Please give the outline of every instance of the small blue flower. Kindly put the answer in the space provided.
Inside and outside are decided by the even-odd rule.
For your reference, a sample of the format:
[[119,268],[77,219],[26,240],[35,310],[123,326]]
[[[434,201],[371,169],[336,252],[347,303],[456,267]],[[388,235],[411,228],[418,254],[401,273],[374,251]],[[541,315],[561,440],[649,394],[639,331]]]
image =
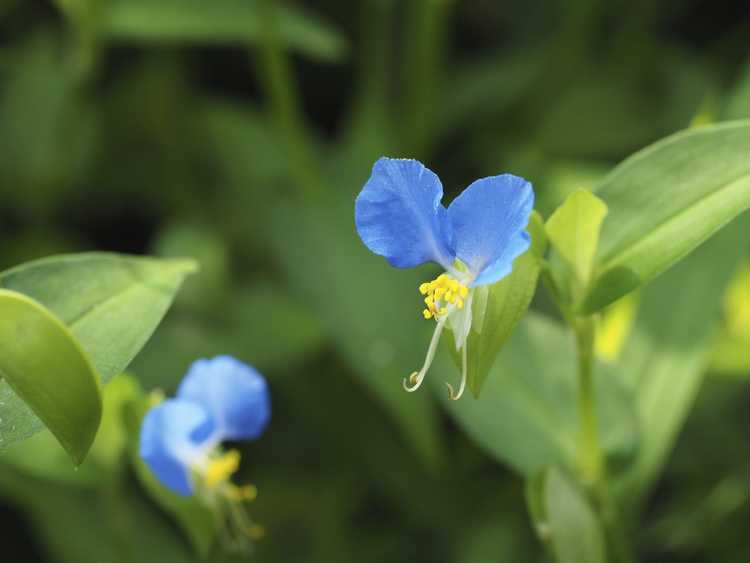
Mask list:
[[400,268],[414,267],[427,262],[436,262],[446,271],[441,276],[420,286],[426,307],[422,313],[426,319],[435,318],[436,327],[423,368],[403,381],[407,391],[414,391],[420,386],[433,359],[441,333],[447,322],[453,331],[457,348],[462,351],[464,368],[458,393],[448,384],[451,398],[458,399],[464,391],[466,380],[466,339],[471,328],[473,296],[476,288],[498,282],[512,271],[513,261],[530,247],[530,237],[526,229],[534,202],[534,192],[529,182],[517,176],[506,174],[479,179],[466,188],[446,209],[441,202],[443,191],[439,178],[417,160],[381,158],[374,165],[371,175],[355,202],[355,223],[360,238],[371,251],[386,258],[391,265]]
[[151,409],[144,418],[141,429],[140,456],[163,485],[180,495],[194,494],[197,480],[210,489],[219,486],[225,488],[233,494],[237,492],[227,480],[239,465],[239,453],[233,450],[223,455],[218,448],[223,440],[247,440],[256,438],[262,434],[270,418],[270,400],[265,379],[253,368],[229,356],[219,356],[212,359],[200,359],[191,365],[178,390],[176,398],[165,401]]

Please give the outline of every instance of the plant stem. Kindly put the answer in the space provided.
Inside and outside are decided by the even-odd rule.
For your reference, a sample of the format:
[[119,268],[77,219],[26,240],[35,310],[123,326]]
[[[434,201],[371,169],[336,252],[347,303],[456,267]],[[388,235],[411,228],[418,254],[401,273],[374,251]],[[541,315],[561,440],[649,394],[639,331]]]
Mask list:
[[576,336],[579,374],[578,396],[580,424],[579,465],[586,485],[595,490],[599,488],[606,478],[604,460],[599,442],[598,419],[596,407],[596,395],[593,366],[594,360],[594,347],[595,325],[592,316],[575,321],[574,327]]
[[620,523],[618,511],[610,495],[607,479],[606,463],[599,439],[599,427],[596,400],[596,387],[594,375],[594,359],[595,317],[586,317],[574,320],[573,325],[576,337],[579,374],[578,399],[579,403],[580,437],[578,462],[584,484],[588,488],[595,508],[603,525],[609,552],[613,560],[622,563],[633,563],[637,561]]

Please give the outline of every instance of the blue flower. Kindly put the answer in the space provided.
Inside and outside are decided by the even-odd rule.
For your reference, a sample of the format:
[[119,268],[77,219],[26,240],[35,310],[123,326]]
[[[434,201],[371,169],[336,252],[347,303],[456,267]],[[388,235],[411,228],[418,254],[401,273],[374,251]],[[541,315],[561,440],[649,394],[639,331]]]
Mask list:
[[241,496],[241,491],[228,482],[229,477],[239,466],[239,453],[234,450],[222,453],[219,447],[223,440],[247,440],[256,438],[262,434],[270,418],[270,402],[266,381],[255,369],[231,357],[219,356],[212,359],[200,359],[191,365],[178,390],[176,397],[162,402],[147,413],[141,426],[140,456],[162,484],[174,492],[184,496],[195,493],[197,483],[209,489],[219,488],[233,496]]
[[403,381],[407,391],[414,391],[420,386],[433,359],[441,333],[447,322],[453,331],[457,349],[462,351],[464,368],[458,393],[448,384],[451,398],[458,399],[464,391],[466,380],[466,340],[471,327],[473,298],[476,288],[498,282],[511,272],[514,260],[530,247],[530,237],[526,228],[534,202],[534,192],[529,182],[517,176],[506,174],[476,180],[445,208],[442,204],[443,189],[439,178],[417,160],[380,158],[355,202],[355,223],[360,238],[371,251],[386,258],[391,265],[400,268],[414,267],[430,261],[438,264],[446,271],[434,280],[419,285],[425,304],[423,314],[426,319],[435,319],[436,327],[423,368]]

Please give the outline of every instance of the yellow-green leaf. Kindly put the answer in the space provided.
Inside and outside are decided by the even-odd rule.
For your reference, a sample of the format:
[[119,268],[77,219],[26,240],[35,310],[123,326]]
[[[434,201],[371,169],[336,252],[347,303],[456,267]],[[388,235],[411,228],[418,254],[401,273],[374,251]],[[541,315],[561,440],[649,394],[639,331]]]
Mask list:
[[[51,313],[35,301],[18,293],[0,289],[0,376],[52,432],[78,465],[83,461],[95,437],[101,418],[102,403],[99,380],[87,356],[68,329]],[[0,438],[13,421],[7,419],[0,422]]]
[[601,228],[602,224],[607,213],[607,207],[603,201],[587,190],[579,189],[569,195],[565,201],[550,217],[545,226],[550,243],[572,269],[579,285],[584,286],[588,283],[593,266]]

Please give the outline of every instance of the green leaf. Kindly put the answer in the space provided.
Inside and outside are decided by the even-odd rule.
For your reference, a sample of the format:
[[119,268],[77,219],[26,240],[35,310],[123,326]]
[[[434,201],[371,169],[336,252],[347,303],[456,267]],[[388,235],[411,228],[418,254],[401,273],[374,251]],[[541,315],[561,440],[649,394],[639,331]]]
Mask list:
[[[528,230],[532,237],[532,246],[528,252],[516,259],[512,273],[498,283],[476,289],[472,312],[473,318],[472,327],[467,340],[467,383],[474,396],[478,397],[499,352],[527,310],[536,290],[542,260],[546,246],[546,238],[541,217],[535,212],[530,219]],[[460,369],[461,359],[450,339],[447,341],[455,361]]]
[[720,316],[724,291],[745,255],[750,222],[750,216],[745,215],[730,225],[693,254],[643,290],[635,327],[621,355],[620,363],[623,374],[627,374],[629,386],[635,390],[639,425],[649,431],[643,433],[641,446],[633,463],[618,481],[617,488],[623,500],[633,507],[649,491],[665,463],[702,383],[710,357],[715,325]]
[[[31,262],[0,273],[0,287],[23,293],[45,306],[67,326],[86,352],[104,383],[123,371],[147,341],[166,312],[184,277],[195,270],[195,263],[188,260],[168,260],[103,253],[86,253],[51,257]],[[0,418],[11,423],[2,435],[4,444],[28,437],[43,427],[40,423],[7,386],[0,384]]]
[[[42,306],[27,297],[12,291],[0,290],[0,376],[46,425],[77,464],[83,461],[93,441],[101,419],[102,402],[98,378],[87,356],[64,325]],[[12,418],[4,417],[1,437],[4,441],[5,428],[14,423]]]
[[[574,468],[580,429],[577,408],[577,363],[571,336],[562,325],[537,313],[528,312],[503,348],[490,372],[481,397],[474,401],[450,401],[442,384],[455,376],[455,368],[439,356],[428,378],[448,411],[472,440],[498,461],[506,463],[519,473],[528,476],[548,465]],[[595,370],[597,402],[600,406],[600,433],[604,449],[614,469],[631,459],[637,448],[640,433],[636,416],[634,399],[621,374],[615,366],[599,363]]]
[[606,561],[605,537],[601,522],[597,518],[589,502],[582,491],[569,480],[559,469],[552,467],[542,471],[527,482],[527,504],[536,530],[541,540],[546,544],[558,563],[602,563]]
[[597,197],[586,190],[579,189],[568,196],[563,204],[551,215],[546,224],[546,229],[550,243],[572,269],[579,287],[584,287],[589,281],[598,244],[601,227],[607,212],[607,206]]
[[637,153],[622,163],[605,179],[596,192],[608,205],[610,212],[601,234],[595,280],[582,305],[583,313],[593,313],[655,277],[693,250],[750,205],[750,121],[738,121],[686,131],[667,138]]
[[[124,41],[215,45],[236,43],[255,44],[261,43],[265,38],[263,0],[213,0],[207,3],[200,0],[110,0],[104,8],[100,24],[103,35],[112,41]],[[310,14],[288,3],[274,2],[277,30],[282,45],[295,51],[324,60],[340,60],[347,50],[346,40],[329,26]]]

